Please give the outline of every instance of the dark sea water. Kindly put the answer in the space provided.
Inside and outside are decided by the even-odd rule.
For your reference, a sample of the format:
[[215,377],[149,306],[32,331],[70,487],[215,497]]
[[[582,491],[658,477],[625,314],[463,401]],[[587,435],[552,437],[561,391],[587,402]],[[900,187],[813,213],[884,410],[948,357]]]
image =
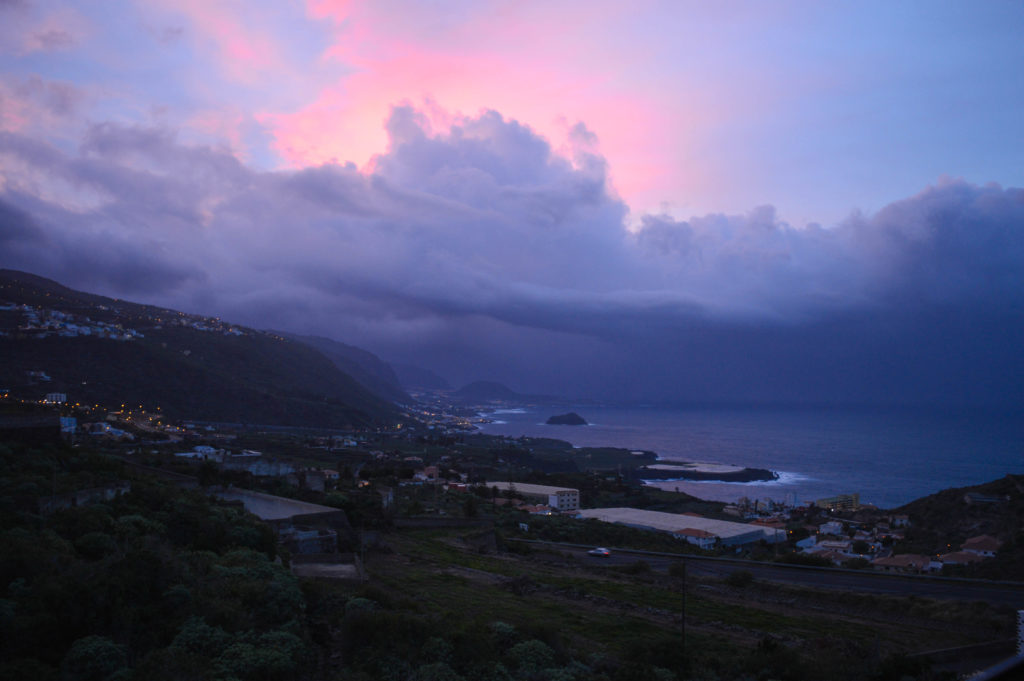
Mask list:
[[766,468],[780,473],[780,480],[765,483],[661,482],[661,488],[686,492],[705,499],[733,501],[741,497],[807,501],[843,493],[860,493],[861,501],[889,509],[943,489],[987,482],[1011,473],[1024,474],[1024,415],[975,411],[890,409],[884,410],[765,408],[697,408],[693,409],[573,407],[591,426],[545,426],[547,417],[570,410],[564,407],[500,410],[488,416],[496,421],[482,426],[484,433],[517,437],[522,435],[563,439],[577,446],[610,446],[656,451],[661,458]]

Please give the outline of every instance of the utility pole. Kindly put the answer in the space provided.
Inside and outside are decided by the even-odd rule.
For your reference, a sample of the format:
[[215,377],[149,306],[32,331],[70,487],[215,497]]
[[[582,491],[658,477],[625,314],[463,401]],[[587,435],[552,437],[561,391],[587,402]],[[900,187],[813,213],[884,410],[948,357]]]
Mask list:
[[681,559],[679,564],[681,568],[680,572],[681,576],[681,650],[682,668],[679,675],[680,680],[685,677],[686,659],[686,564],[685,559]]
[[359,575],[361,583],[366,581],[365,560],[365,554],[364,533],[363,524],[361,521],[358,533],[359,545]]

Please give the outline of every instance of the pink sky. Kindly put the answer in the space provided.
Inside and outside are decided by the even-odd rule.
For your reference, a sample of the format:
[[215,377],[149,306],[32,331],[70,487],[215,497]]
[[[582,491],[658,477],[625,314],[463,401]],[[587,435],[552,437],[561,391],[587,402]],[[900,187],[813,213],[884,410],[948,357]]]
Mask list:
[[[171,16],[184,16],[191,23],[193,47],[233,86],[263,89],[250,111],[285,167],[301,167],[335,161],[365,168],[375,154],[387,151],[386,119],[392,106],[408,102],[427,111],[436,132],[445,132],[446,123],[490,108],[543,134],[555,150],[568,153],[567,131],[580,121],[598,137],[598,151],[608,159],[613,188],[637,211],[659,210],[663,202],[678,203],[679,192],[708,192],[706,162],[699,168],[685,161],[694,135],[726,116],[714,102],[713,92],[704,95],[683,72],[665,82],[673,67],[663,64],[656,45],[645,45],[634,26],[637,9],[651,9],[651,2],[629,7],[609,2],[588,4],[585,14],[577,4],[548,6],[507,3],[453,3],[437,6],[412,3],[310,0],[306,18],[320,25],[327,37],[313,59],[295,59],[292,48],[307,37],[274,26],[275,15],[232,2],[163,1]],[[200,132],[221,134],[245,158],[252,156],[240,144],[239,119],[229,100],[190,119]],[[301,91],[284,102],[278,93]]]
[[[334,40],[322,58],[345,63],[353,71],[324,86],[313,102],[292,113],[263,113],[259,119],[271,128],[276,149],[290,164],[301,166],[331,161],[351,161],[360,167],[386,148],[387,138],[382,125],[392,105],[405,101],[432,110],[431,122],[438,133],[445,129],[446,118],[475,114],[489,108],[531,126],[559,150],[566,142],[568,127],[581,121],[598,134],[600,151],[609,159],[615,188],[625,197],[636,200],[666,182],[690,184],[684,167],[674,171],[666,149],[658,150],[657,137],[667,126],[662,107],[642,92],[642,84],[624,82],[621,73],[635,65],[638,55],[588,49],[580,26],[576,35],[563,29],[571,23],[570,11],[550,12],[540,21],[516,3],[463,23],[431,22],[413,12],[397,25],[380,14],[380,5],[320,2],[312,4],[313,15],[331,20],[335,27]],[[674,120],[681,132],[693,127],[699,117],[695,111],[689,117]]]
[[[799,227],[811,221],[833,226],[858,208],[869,212],[949,175],[977,182],[1019,183],[1019,142],[1009,115],[1024,98],[1005,70],[1024,57],[1016,31],[1020,12],[1010,7],[895,7],[883,2],[837,7],[796,0],[784,3],[679,1],[526,3],[506,1],[308,0],[305,6],[259,0],[120,0],[116,12],[89,5],[69,8],[57,0],[26,0],[6,8],[0,46],[6,64],[0,122],[8,129],[32,127],[58,138],[70,138],[67,128],[104,120],[175,126],[184,140],[227,145],[243,160],[266,169],[305,167],[335,160],[366,169],[374,155],[388,151],[384,124],[392,107],[407,102],[427,112],[437,133],[450,123],[491,109],[542,134],[557,152],[570,155],[566,132],[579,122],[595,135],[615,190],[630,206],[632,226],[645,214],[667,212],[680,219],[712,212],[741,214],[768,203],[777,207],[781,219]],[[35,77],[76,88],[87,105],[60,125],[38,98],[22,94],[25,81]]]

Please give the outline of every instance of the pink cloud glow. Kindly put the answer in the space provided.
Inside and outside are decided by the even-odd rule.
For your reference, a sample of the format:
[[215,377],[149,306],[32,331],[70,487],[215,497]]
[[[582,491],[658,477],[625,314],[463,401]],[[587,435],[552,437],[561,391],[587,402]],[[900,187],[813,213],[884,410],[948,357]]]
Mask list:
[[[633,83],[623,75],[651,56],[635,46],[626,47],[610,37],[601,49],[594,50],[594,32],[608,31],[615,23],[609,12],[594,11],[602,23],[585,26],[581,18],[570,16],[570,10],[546,10],[540,18],[537,10],[513,4],[476,16],[470,8],[456,19],[417,9],[394,13],[378,4],[313,0],[308,7],[311,17],[334,22],[334,42],[321,58],[342,63],[352,71],[323,87],[313,102],[292,112],[264,111],[256,118],[272,132],[274,148],[289,165],[299,167],[333,161],[351,161],[363,169],[373,156],[386,150],[387,138],[383,125],[392,106],[409,100],[416,104],[436,102],[439,109],[430,117],[438,133],[446,131],[443,111],[472,116],[487,108],[532,127],[558,150],[565,146],[567,128],[579,120],[598,135],[601,153],[608,158],[614,186],[627,199],[673,184],[693,182],[672,152],[704,116],[698,109],[667,115],[662,101],[666,93],[653,92],[643,83]],[[675,139],[657,139],[666,130],[674,130]]]
[[[586,4],[531,5],[513,2],[479,3],[454,0],[439,6],[390,0],[307,0],[305,18],[260,4],[242,6],[235,0],[220,2],[159,0],[167,13],[185,17],[193,30],[192,42],[212,63],[229,85],[244,87],[245,102],[232,101],[228,108],[246,110],[247,117],[201,114],[192,118],[201,136],[216,135],[245,158],[255,158],[268,150],[244,148],[257,140],[242,129],[257,126],[276,158],[264,156],[266,162],[298,168],[330,162],[351,162],[365,171],[375,155],[387,151],[386,121],[393,106],[408,103],[428,111],[435,133],[446,133],[452,121],[491,109],[542,134],[556,152],[571,158],[566,132],[579,121],[598,137],[597,151],[607,159],[609,181],[637,215],[670,207],[688,209],[691,198],[716,199],[731,184],[716,155],[705,152],[724,122],[770,106],[773,94],[752,81],[722,75],[719,64],[707,64],[685,50],[698,50],[706,37],[667,29],[678,17],[665,17],[664,7],[648,1],[626,10],[620,3],[602,0]],[[217,82],[196,77],[205,98],[216,97]],[[660,19],[666,28],[654,39],[646,39],[653,21]],[[718,18],[722,12],[691,8],[690,14]]]
[[280,70],[284,63],[283,53],[280,38],[272,32],[272,26],[260,16],[255,5],[234,1],[215,3],[202,0],[158,0],[165,10],[184,15],[220,58],[216,62],[229,78],[244,83],[253,84]]

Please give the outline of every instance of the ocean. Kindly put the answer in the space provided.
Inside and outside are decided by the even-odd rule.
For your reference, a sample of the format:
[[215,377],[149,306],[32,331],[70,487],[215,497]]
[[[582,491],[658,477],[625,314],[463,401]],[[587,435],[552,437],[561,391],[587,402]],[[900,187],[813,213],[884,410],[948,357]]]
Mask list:
[[[1024,415],[975,411],[907,409],[707,408],[680,409],[565,406],[498,410],[485,416],[495,421],[481,426],[482,432],[494,435],[548,437],[567,441],[576,446],[610,446],[654,451],[663,459],[727,464],[770,469],[779,474],[779,479],[771,482],[737,483],[671,481],[657,483],[663,490],[684,492],[709,500],[734,501],[742,497],[804,502],[839,494],[859,493],[861,501],[889,509],[946,488],[978,484],[999,478],[1009,473],[1024,474]],[[588,426],[549,426],[544,423],[549,416],[573,410],[588,420]]]

